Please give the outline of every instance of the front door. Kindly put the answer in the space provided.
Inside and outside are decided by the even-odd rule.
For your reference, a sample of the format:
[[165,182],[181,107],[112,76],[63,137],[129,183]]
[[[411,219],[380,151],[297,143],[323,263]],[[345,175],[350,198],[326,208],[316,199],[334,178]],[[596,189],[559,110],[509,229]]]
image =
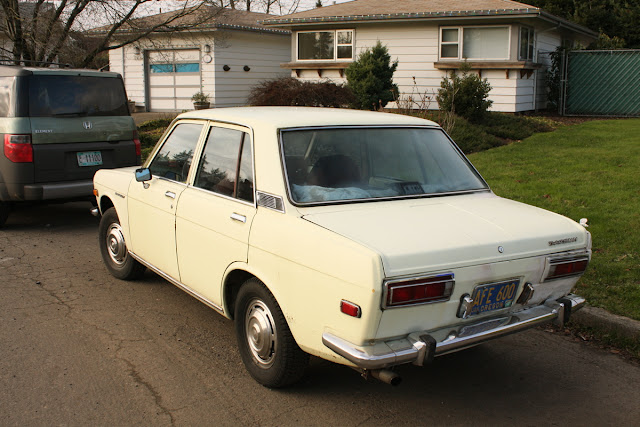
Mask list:
[[176,251],[175,214],[180,198],[186,188],[189,171],[194,153],[204,124],[196,122],[181,122],[175,126],[149,165],[153,178],[146,182],[132,182],[129,189],[128,209],[132,251],[144,260],[176,280],[180,280]]

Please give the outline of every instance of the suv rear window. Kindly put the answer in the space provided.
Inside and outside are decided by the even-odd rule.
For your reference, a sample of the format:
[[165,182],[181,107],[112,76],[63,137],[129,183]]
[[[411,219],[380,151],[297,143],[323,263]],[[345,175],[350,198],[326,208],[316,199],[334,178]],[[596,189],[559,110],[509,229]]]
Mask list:
[[74,117],[97,116],[124,116],[129,115],[124,87],[121,79],[101,77],[56,75],[31,75],[29,79],[29,117]]

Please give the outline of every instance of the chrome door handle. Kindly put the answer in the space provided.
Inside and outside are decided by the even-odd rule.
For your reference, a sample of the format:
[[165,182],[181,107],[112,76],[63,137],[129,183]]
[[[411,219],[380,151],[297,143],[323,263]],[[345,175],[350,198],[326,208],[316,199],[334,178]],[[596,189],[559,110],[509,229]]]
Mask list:
[[246,223],[246,216],[235,213],[232,213],[230,216],[231,219],[237,221],[244,223]]
[[165,194],[165,196],[170,198],[175,199],[176,195],[175,193],[170,191],[166,191]]

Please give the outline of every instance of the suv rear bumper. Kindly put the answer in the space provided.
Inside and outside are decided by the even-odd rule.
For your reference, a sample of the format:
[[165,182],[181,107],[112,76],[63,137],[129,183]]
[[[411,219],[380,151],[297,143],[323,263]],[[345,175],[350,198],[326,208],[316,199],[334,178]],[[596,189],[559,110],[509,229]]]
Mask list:
[[[583,306],[585,299],[577,295],[570,294],[559,301],[548,301],[544,304],[532,307],[522,311],[497,317],[480,319],[474,323],[446,327],[435,331],[420,331],[412,333],[403,338],[378,343],[368,346],[357,346],[326,331],[323,335],[323,344],[361,369],[375,370],[406,363],[411,363],[421,366],[434,357],[472,347],[492,339],[507,335],[550,321],[562,324],[567,321],[571,312],[577,310]],[[447,337],[438,342],[432,336],[443,336]]]
[[41,184],[29,184],[24,186],[24,200],[29,201],[60,199],[70,199],[84,197],[90,197],[93,193],[93,180],[84,180],[82,181],[77,181]]

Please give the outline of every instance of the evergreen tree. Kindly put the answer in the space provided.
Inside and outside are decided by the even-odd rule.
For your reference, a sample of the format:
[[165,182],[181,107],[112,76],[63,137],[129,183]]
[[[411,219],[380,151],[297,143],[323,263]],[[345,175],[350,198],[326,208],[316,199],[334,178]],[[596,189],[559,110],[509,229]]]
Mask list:
[[347,68],[346,73],[348,84],[358,101],[353,105],[357,108],[374,110],[386,106],[386,104],[396,98],[398,91],[397,85],[393,84],[393,75],[398,65],[398,61],[391,62],[391,58],[386,47],[378,41],[375,46],[362,52],[355,61]]

